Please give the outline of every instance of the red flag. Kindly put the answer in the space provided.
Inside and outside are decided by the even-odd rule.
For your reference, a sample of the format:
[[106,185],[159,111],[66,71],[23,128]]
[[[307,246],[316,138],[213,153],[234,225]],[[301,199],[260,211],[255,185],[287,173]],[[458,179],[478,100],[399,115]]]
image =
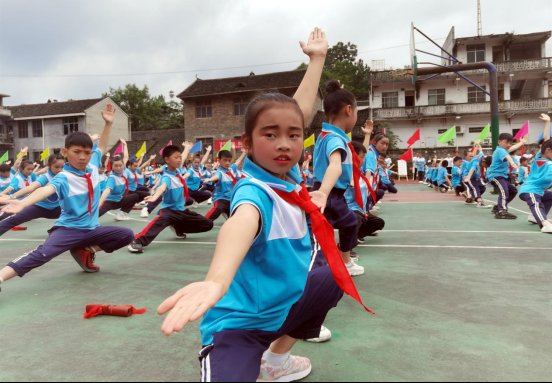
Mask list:
[[407,151],[401,155],[400,160],[409,161],[411,161],[413,157],[413,150],[410,146]]
[[514,139],[517,140],[522,138],[529,134],[529,121],[528,121],[523,124],[521,129],[519,131],[515,136]]
[[413,144],[421,139],[421,132],[419,127],[414,133],[408,140],[407,143],[409,147],[413,145]]

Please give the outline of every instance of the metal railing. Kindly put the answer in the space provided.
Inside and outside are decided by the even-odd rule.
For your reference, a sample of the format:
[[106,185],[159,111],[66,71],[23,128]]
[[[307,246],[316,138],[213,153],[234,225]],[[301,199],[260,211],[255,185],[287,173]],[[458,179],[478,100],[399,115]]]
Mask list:
[[[378,109],[374,109],[374,118],[379,119],[396,119],[400,118],[405,119],[435,116],[454,115],[477,114],[483,114],[490,113],[490,102],[483,103],[474,103],[452,104],[429,106]],[[517,100],[503,101],[499,103],[499,112],[505,112],[542,111],[547,111],[552,109],[552,98],[545,98],[541,99]]]
[[[547,70],[552,69],[552,57],[544,57],[546,58],[531,59],[517,60],[494,63],[499,73],[503,72],[507,73],[523,71],[542,70]],[[412,76],[409,69],[396,69],[398,70],[380,71],[371,72],[372,80],[374,82],[406,81],[411,81]],[[486,70],[481,70],[473,70],[462,72],[467,75],[471,74],[486,73]],[[451,77],[456,75],[447,75]]]

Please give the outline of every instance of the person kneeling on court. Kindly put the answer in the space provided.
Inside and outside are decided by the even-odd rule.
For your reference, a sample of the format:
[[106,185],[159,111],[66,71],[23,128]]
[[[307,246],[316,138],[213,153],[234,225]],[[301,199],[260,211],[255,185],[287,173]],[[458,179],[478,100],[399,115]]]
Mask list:
[[189,197],[188,187],[184,178],[181,174],[179,168],[182,162],[182,153],[179,147],[172,145],[166,147],[162,153],[167,168],[163,174],[160,184],[153,195],[145,198],[145,202],[155,202],[162,196],[162,205],[157,217],[149,224],[145,227],[143,231],[136,236],[135,241],[128,246],[129,251],[135,253],[142,253],[144,247],[148,246],[166,227],[170,227],[175,233],[177,238],[182,239],[186,239],[186,233],[198,233],[210,231],[213,227],[213,222],[199,214],[191,211],[185,208],[185,204]]

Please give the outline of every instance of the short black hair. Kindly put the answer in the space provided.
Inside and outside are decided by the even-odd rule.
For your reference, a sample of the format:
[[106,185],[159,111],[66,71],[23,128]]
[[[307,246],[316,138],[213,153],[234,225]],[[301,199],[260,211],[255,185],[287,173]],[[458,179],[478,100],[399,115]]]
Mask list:
[[163,158],[167,158],[171,156],[176,152],[182,153],[182,149],[179,147],[175,145],[170,145],[166,147],[165,147],[162,152],[162,156]]
[[487,156],[486,158],[485,156],[485,161],[488,167],[490,167],[492,163],[493,157],[491,156]]
[[33,162],[29,160],[23,160],[20,165],[20,168],[19,166],[20,171],[24,170],[26,166],[30,165],[34,166]]
[[116,155],[111,158],[111,162],[112,164],[116,162],[120,162],[119,161],[123,162],[123,157],[119,155]]
[[552,149],[552,139],[548,139],[542,144],[541,149],[541,153],[543,153],[548,149]]
[[521,157],[520,159],[520,163],[524,162],[528,162],[528,158],[526,157]]
[[454,156],[453,163],[458,161],[463,159],[459,156],[456,156],[455,158]]
[[221,150],[218,154],[218,159],[220,160],[224,158],[233,158],[233,156],[231,152],[227,150]]
[[441,163],[441,166],[446,167],[448,167],[448,162],[447,160],[443,160]]
[[0,172],[2,173],[6,172],[10,172],[11,170],[11,166],[7,164],[0,164]]
[[67,149],[73,146],[80,146],[86,148],[93,148],[93,142],[91,138],[87,133],[81,132],[73,132],[66,137],[65,144],[65,148]]
[[513,142],[514,140],[512,134],[508,133],[501,133],[499,136],[499,141],[503,140],[507,140],[509,142]]
[[60,154],[53,154],[48,157],[47,162],[48,166],[52,166],[56,161],[61,160],[65,160],[65,158]]
[[367,150],[364,145],[359,142],[355,141],[352,141],[352,144],[354,149],[357,154],[367,153]]

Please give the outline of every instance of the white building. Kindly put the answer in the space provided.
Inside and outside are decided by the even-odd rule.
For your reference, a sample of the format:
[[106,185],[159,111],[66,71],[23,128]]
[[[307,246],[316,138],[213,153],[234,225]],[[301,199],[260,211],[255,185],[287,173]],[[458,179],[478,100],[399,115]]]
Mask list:
[[[389,127],[400,139],[399,148],[407,148],[406,142],[417,128],[421,128],[421,140],[414,145],[414,149],[447,147],[437,141],[437,136],[452,126],[457,126],[457,145],[461,147],[471,145],[486,124],[490,122],[490,106],[489,97],[483,92],[462,79],[454,73],[446,74],[418,83],[418,91],[412,83],[412,76],[406,74],[406,70],[372,71],[373,102],[373,115],[375,121],[385,121]],[[551,31],[527,34],[517,35],[508,33],[504,34],[458,38],[452,38],[452,54],[463,63],[486,61],[492,62],[497,66],[499,90],[500,132],[516,133],[525,121],[531,121],[530,138],[534,143],[542,129],[542,123],[538,118],[540,113],[552,111],[552,58],[546,56],[545,43],[551,36]],[[488,71],[484,70],[461,72],[489,91]]]
[[40,153],[46,148],[52,150],[64,147],[66,136],[70,133],[77,131],[85,132],[91,134],[100,134],[104,127],[104,123],[101,113],[107,103],[113,104],[117,110],[109,141],[109,146],[114,146],[120,138],[128,139],[130,135],[128,116],[111,98],[104,98],[59,102],[55,101],[42,104],[34,104],[14,106],[10,106],[11,120],[7,122],[7,130],[12,131],[16,152],[25,146],[29,146],[29,159],[36,161],[40,159]]
[[11,111],[7,108],[3,106],[3,98],[11,96],[4,94],[0,94],[0,157],[7,151],[13,154],[12,152],[14,147],[13,135],[13,131],[8,128],[8,122],[11,118]]

